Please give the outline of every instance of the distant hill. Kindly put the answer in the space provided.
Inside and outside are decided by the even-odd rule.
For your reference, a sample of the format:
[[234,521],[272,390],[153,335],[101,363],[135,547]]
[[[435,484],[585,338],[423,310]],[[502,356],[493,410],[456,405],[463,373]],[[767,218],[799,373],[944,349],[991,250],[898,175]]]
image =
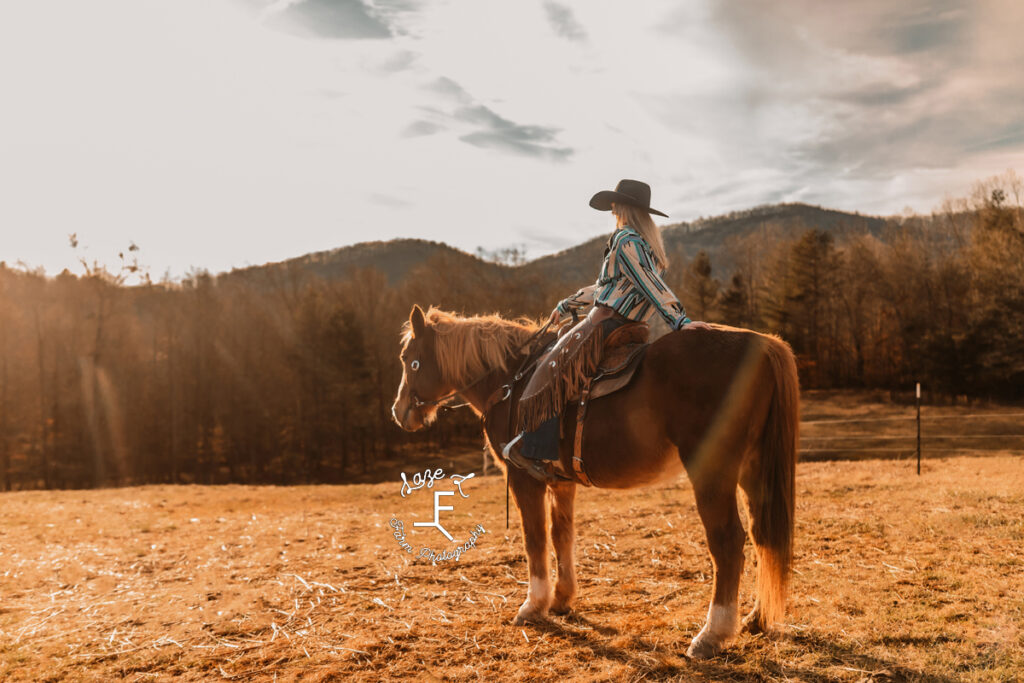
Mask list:
[[[802,204],[782,204],[761,207],[688,223],[684,222],[663,226],[663,237],[669,256],[680,253],[690,259],[702,249],[709,253],[716,278],[730,275],[735,265],[726,250],[727,242],[732,238],[741,238],[763,230],[769,230],[783,237],[791,237],[813,228],[839,235],[865,231],[879,236],[887,222],[885,218],[849,213]],[[594,278],[607,238],[606,234],[564,251],[536,259],[521,267],[525,270],[546,274],[557,272],[567,275],[574,281],[585,281]]]
[[[362,243],[327,251],[313,253],[293,259],[231,271],[226,277],[239,277],[275,269],[297,269],[327,279],[343,278],[355,269],[374,268],[384,273],[392,284],[398,283],[411,271],[430,260],[443,257],[446,266],[494,269],[495,275],[515,277],[516,273],[572,282],[588,282],[595,277],[607,237],[603,235],[557,253],[544,256],[514,268],[482,261],[477,257],[442,243],[418,239],[403,239]],[[803,204],[781,204],[762,207],[687,223],[676,223],[664,227],[663,235],[667,251],[690,258],[701,250],[706,250],[711,258],[715,275],[720,278],[728,277],[734,265],[726,247],[729,240],[744,237],[761,231],[787,238],[813,228],[839,235],[856,232],[867,232],[879,235],[886,224],[886,218],[849,213]]]
[[299,268],[310,274],[327,279],[341,279],[355,269],[372,268],[384,273],[392,285],[398,283],[413,269],[431,259],[443,255],[451,259],[454,264],[464,261],[477,267],[482,263],[479,258],[442,243],[419,239],[397,239],[389,241],[366,242],[325,251],[311,253],[297,258],[234,270],[225,275],[243,277],[261,271],[280,269]]

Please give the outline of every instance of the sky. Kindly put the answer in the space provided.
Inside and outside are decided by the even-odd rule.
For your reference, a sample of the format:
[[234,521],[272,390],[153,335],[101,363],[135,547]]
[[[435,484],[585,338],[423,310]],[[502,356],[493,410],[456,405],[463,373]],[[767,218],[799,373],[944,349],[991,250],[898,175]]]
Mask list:
[[112,265],[131,242],[154,277],[181,277],[196,268],[217,272],[372,240],[412,237],[441,241],[468,251],[518,246],[535,258],[610,231],[611,218],[586,206],[591,195],[626,178],[642,179],[653,186],[652,204],[678,222],[778,202],[803,202],[876,214],[931,211],[946,197],[967,195],[973,182],[1024,164],[1024,4],[1011,0],[861,0],[852,4],[808,0],[651,0],[629,3],[598,0],[5,0],[0,6],[0,260],[56,273],[84,258]]

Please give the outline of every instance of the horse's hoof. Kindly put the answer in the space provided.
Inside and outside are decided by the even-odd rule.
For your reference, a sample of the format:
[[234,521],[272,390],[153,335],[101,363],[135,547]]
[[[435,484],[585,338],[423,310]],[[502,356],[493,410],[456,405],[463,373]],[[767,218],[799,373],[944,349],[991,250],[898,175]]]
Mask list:
[[549,612],[560,615],[569,614],[572,610],[576,591],[574,586],[569,590],[562,592],[556,589],[555,595],[549,608]]
[[517,626],[539,623],[546,621],[546,614],[540,612],[520,610],[514,619],[512,623]]
[[512,626],[524,626],[528,624],[540,624],[547,621],[547,617],[543,614],[529,613],[531,614],[516,614],[514,620],[512,620]]
[[756,635],[764,632],[759,615],[751,614],[744,618],[742,622],[742,631],[746,632],[752,635]]
[[557,615],[565,615],[570,614],[573,610],[572,606],[569,602],[564,604],[560,604],[552,605],[549,609],[549,613]]
[[695,660],[702,660],[711,658],[718,654],[722,648],[712,644],[707,640],[694,639],[686,652],[686,656]]

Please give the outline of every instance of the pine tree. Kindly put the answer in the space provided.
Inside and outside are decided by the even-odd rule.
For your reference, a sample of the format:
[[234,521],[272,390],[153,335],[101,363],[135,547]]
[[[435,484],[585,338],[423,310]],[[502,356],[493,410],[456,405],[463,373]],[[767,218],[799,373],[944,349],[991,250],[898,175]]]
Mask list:
[[748,296],[748,286],[743,275],[738,272],[732,276],[729,286],[722,291],[718,305],[722,321],[730,325],[741,327],[749,327],[752,323],[750,302]]
[[709,320],[713,315],[713,308],[720,289],[720,283],[712,277],[712,267],[708,253],[701,249],[685,270],[683,276],[683,290],[681,294],[684,306],[688,313],[689,317],[695,320]]

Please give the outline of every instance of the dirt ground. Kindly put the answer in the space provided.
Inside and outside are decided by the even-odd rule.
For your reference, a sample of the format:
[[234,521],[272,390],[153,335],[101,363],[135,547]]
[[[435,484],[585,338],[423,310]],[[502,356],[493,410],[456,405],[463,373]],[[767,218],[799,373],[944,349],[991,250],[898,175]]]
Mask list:
[[[1024,460],[996,453],[988,457],[929,458],[918,478],[911,460],[810,462],[799,465],[795,572],[787,621],[777,636],[743,636],[719,658],[695,663],[682,655],[700,627],[710,599],[711,565],[687,482],[625,492],[582,490],[577,498],[579,596],[576,613],[538,625],[511,626],[511,620],[525,595],[526,567],[516,510],[506,532],[504,479],[477,476],[461,483],[464,494],[441,498],[441,523],[461,543],[478,524],[485,530],[457,561],[419,559],[422,546],[439,552],[457,547],[436,529],[411,526],[433,519],[433,491],[454,490],[450,477],[402,497],[400,481],[342,487],[149,487],[95,491],[23,492],[0,494],[0,680],[345,680],[726,680],[929,680],[1004,681],[1024,678]],[[401,519],[412,554],[402,549],[389,520]],[[740,600],[749,606],[753,586],[749,559]]]

